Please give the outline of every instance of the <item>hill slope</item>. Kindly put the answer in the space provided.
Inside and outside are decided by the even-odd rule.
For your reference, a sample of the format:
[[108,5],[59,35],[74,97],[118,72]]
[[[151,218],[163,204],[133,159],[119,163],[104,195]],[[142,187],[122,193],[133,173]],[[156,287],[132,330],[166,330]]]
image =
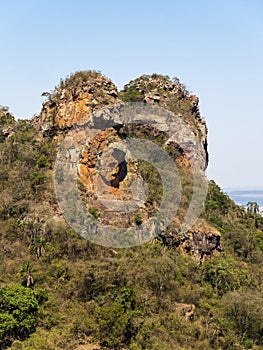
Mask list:
[[[140,101],[151,104],[158,104],[179,114],[197,135],[204,150],[204,168],[208,160],[205,124],[199,113],[197,97],[189,95],[180,82],[158,75],[140,77],[126,85],[120,93],[111,81],[95,72],[81,72],[67,78],[49,95],[40,115],[33,120],[16,121],[6,108],[2,108],[0,114],[0,181],[2,199],[0,209],[0,273],[1,277],[0,284],[0,348],[23,349],[164,349],[261,349],[263,345],[263,301],[262,292],[263,270],[263,223],[260,217],[246,212],[236,205],[211,180],[202,216],[192,230],[183,236],[178,236],[176,222],[158,237],[143,245],[126,249],[110,249],[95,245],[77,235],[68,225],[61,214],[54,191],[54,167],[58,145],[71,126],[89,115],[91,111],[116,103]],[[188,193],[191,180],[185,155],[173,148],[171,152],[178,164],[182,164],[180,173],[185,181],[182,200],[177,220],[181,220],[191,197]],[[152,198],[145,210],[130,221],[133,226],[158,206],[158,179],[153,171],[149,183],[153,183]],[[80,173],[80,191],[89,205],[87,191],[92,190],[92,185],[81,175],[90,169],[88,162],[83,161],[83,169]],[[124,130],[132,134],[156,138],[163,145],[160,134],[153,136],[145,128]],[[115,194],[121,198],[127,194],[124,186],[120,185]],[[96,142],[89,151],[88,160],[97,146]],[[100,212],[99,221],[109,219]],[[141,173],[152,169],[141,166]],[[104,134],[100,142],[107,140],[108,135]],[[99,214],[94,206],[93,215]],[[118,223],[115,217],[110,220]]]

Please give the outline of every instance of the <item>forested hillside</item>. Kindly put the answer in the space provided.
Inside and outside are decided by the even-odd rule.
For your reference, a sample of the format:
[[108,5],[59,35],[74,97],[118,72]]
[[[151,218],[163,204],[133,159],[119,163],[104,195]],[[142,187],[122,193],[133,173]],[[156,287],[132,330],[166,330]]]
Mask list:
[[[0,349],[42,350],[77,349],[183,350],[198,349],[263,349],[263,219],[255,213],[248,213],[229,198],[214,181],[210,181],[198,232],[194,230],[184,241],[175,234],[169,242],[161,235],[142,245],[124,249],[108,248],[93,244],[80,236],[67,224],[58,205],[54,189],[54,169],[59,142],[70,126],[70,112],[66,107],[68,103],[75,108],[75,122],[90,110],[117,102],[143,101],[147,103],[165,103],[164,107],[182,115],[199,137],[206,153],[204,163],[208,161],[205,124],[200,116],[197,97],[191,97],[179,81],[160,76],[145,76],[130,83],[120,93],[109,82],[93,72],[79,79],[79,75],[65,79],[50,95],[39,116],[31,120],[16,120],[5,106],[0,109],[0,181],[1,192],[0,223]],[[207,252],[202,245],[197,247],[191,238],[202,234],[202,226],[205,231],[202,237],[208,240],[216,236],[216,241]],[[80,182],[80,189],[85,194],[90,183]],[[94,219],[101,220],[103,215],[93,208]],[[172,153],[187,167],[183,154]],[[133,219],[135,225],[144,218],[145,212]],[[85,87],[92,84],[93,90],[79,89],[80,80]],[[149,205],[149,213],[156,204],[153,198]],[[149,182],[157,180],[153,172]],[[184,176],[187,183],[187,172],[181,171]],[[141,172],[150,168],[141,166]],[[127,130],[133,134],[137,130]],[[187,197],[187,185],[184,189]]]

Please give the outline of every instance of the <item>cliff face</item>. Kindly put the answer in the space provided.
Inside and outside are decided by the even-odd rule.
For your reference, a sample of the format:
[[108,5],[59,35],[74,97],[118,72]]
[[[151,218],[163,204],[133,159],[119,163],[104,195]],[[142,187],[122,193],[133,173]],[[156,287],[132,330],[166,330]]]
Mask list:
[[[188,187],[191,187],[191,167],[187,157],[178,145],[167,139],[165,134],[146,125],[131,125],[127,123],[115,128],[111,127],[102,131],[87,145],[83,148],[79,162],[79,178],[82,184],[82,193],[88,207],[96,210],[97,215],[102,223],[122,227],[134,226],[150,217],[157,210],[160,203],[160,180],[154,170],[143,164],[138,163],[135,159],[124,159],[119,165],[114,154],[110,148],[110,143],[120,141],[129,135],[133,137],[140,137],[159,142],[173,157],[183,177],[182,182],[187,183],[183,187],[182,204],[175,219],[167,230],[161,233],[164,243],[176,245],[199,261],[206,255],[212,255],[220,251],[220,234],[217,230],[200,220],[187,233],[179,234],[177,224],[185,214],[191,198]],[[61,140],[61,134],[75,125],[82,125],[90,121],[91,113],[104,107],[118,105],[128,102],[143,102],[150,105],[159,105],[179,116],[189,127],[198,138],[201,148],[201,157],[199,161],[199,167],[204,170],[208,163],[207,140],[207,130],[205,122],[200,115],[198,104],[199,100],[197,96],[189,94],[185,88],[178,80],[155,74],[151,76],[143,76],[127,84],[122,91],[118,92],[116,86],[108,79],[96,72],[78,72],[60,83],[52,94],[44,93],[49,99],[44,103],[39,119],[35,121],[44,137],[51,136]],[[133,183],[144,180],[146,171],[151,172],[148,200],[135,214],[123,213],[118,212],[113,214],[96,200],[96,187],[105,188],[105,198],[107,201],[107,193],[113,193],[116,199],[128,200],[132,197],[131,188]],[[96,165],[98,161],[110,164],[116,163],[109,174],[96,173]],[[105,159],[100,159],[102,154]]]
[[62,130],[70,127],[80,122],[83,123],[89,120],[89,117],[92,110],[99,108],[118,102],[118,94],[116,86],[107,78],[96,72],[78,72],[68,78],[65,82],[61,81],[60,85],[55,90],[52,94],[45,92],[41,95],[48,97],[48,101],[44,102],[40,117],[40,121],[43,130],[47,132],[55,128]]
[[120,93],[120,97],[126,102],[131,101],[133,102],[138,101],[142,101],[149,104],[157,104],[174,113],[182,118],[199,138],[200,142],[203,146],[206,156],[206,167],[208,162],[207,141],[207,129],[205,121],[200,115],[199,106],[199,98],[195,95],[190,95],[185,86],[180,82],[178,78],[173,78],[172,81],[169,77],[156,74],[150,75],[145,75],[132,81],[123,87],[125,88]]

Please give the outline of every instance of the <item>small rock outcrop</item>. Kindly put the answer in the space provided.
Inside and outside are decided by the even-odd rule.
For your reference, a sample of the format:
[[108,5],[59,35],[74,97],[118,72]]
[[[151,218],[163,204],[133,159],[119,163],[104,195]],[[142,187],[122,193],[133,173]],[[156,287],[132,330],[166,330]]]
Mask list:
[[194,304],[176,303],[174,305],[174,311],[176,315],[180,316],[184,316],[187,321],[194,321],[195,311],[196,308]]
[[171,245],[175,245],[181,249],[183,253],[190,255],[199,263],[203,262],[205,258],[220,253],[222,249],[220,240],[221,236],[220,232],[215,228],[210,225],[203,219],[198,219],[194,226],[189,229],[186,233],[182,234],[175,234],[174,232],[166,233],[161,235],[164,245],[168,246]]
[[6,138],[12,137],[10,136],[14,134],[14,129],[15,119],[11,113],[9,111],[8,107],[2,106],[0,106],[0,141],[2,141]]

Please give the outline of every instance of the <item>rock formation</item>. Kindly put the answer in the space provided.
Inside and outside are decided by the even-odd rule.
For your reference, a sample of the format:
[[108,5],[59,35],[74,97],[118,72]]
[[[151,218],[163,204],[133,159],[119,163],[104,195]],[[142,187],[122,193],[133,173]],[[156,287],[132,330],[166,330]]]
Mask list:
[[55,128],[61,130],[66,129],[78,123],[87,121],[92,110],[99,108],[118,102],[118,94],[116,86],[107,78],[96,72],[90,71],[86,72],[78,72],[68,78],[60,83],[60,84],[51,95],[44,94],[49,98],[44,104],[40,116],[40,121],[43,130],[47,132]]
[[[118,92],[116,86],[107,78],[96,72],[78,72],[65,79],[51,94],[45,94],[47,101],[43,103],[43,107],[40,116],[34,121],[45,137],[55,137],[59,140],[63,139],[61,134],[67,132],[72,126],[85,124],[90,122],[91,115],[103,108],[118,105],[129,102],[142,102],[147,105],[157,105],[172,112],[184,121],[198,138],[202,151],[202,155],[198,163],[200,168],[205,169],[208,162],[206,123],[200,115],[198,104],[199,100],[197,96],[189,94],[186,89],[177,78],[172,80],[165,76],[154,74],[150,76],[146,75],[132,81],[124,87],[122,91]],[[116,199],[127,200],[131,199],[131,187],[137,180],[142,181],[140,165],[134,160],[127,161],[124,156],[122,163],[116,162],[115,156],[110,148],[110,144],[124,139],[127,135],[143,137],[158,142],[170,152],[190,187],[191,180],[191,168],[187,156],[173,140],[168,140],[165,134],[147,125],[132,125],[128,123],[105,129],[83,148],[79,162],[79,178],[82,184],[82,192],[88,207],[98,210],[100,220],[104,223],[124,227],[137,224],[138,218],[142,221],[149,218],[158,207],[158,190],[149,194],[153,197],[151,202],[144,205],[135,215],[118,213],[114,215],[97,201],[94,189],[94,183],[101,188],[105,185],[114,195]],[[179,233],[176,227],[176,222],[185,214],[188,203],[180,209],[178,216],[168,229],[160,234],[165,245],[172,244],[176,245],[199,261],[220,251],[220,233],[202,220],[198,221],[190,230],[183,234]],[[117,163],[111,170],[111,174],[96,173],[96,166],[98,160],[112,164]],[[191,193],[185,195],[183,198],[186,202]],[[102,154],[105,159],[100,159]],[[182,190],[187,190],[187,186]]]

